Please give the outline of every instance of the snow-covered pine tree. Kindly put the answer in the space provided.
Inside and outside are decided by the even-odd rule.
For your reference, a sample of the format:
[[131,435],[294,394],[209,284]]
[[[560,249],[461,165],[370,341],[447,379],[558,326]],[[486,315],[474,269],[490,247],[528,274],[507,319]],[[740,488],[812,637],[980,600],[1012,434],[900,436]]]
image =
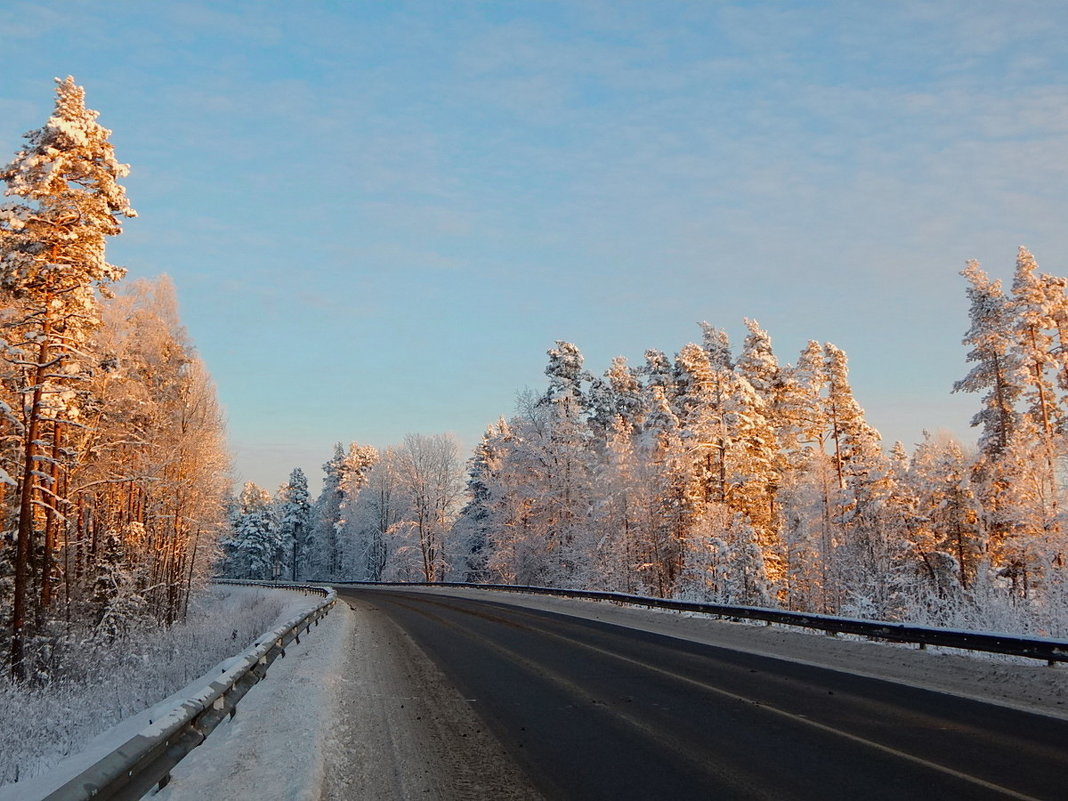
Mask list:
[[953,392],[983,392],[981,409],[972,417],[971,426],[981,427],[978,443],[981,454],[989,460],[997,460],[1006,447],[1018,421],[1016,405],[1022,391],[1019,381],[1021,370],[1020,356],[1014,346],[1013,316],[1010,302],[1001,289],[1001,281],[991,281],[977,261],[971,260],[960,273],[969,281],[967,293],[970,304],[970,326],[962,342],[971,347],[966,359],[975,364],[964,378],[954,383]]
[[225,554],[225,571],[230,578],[260,580],[273,580],[279,577],[282,567],[277,560],[279,553],[279,529],[269,492],[248,481],[244,486],[235,507],[231,534],[221,543]]
[[650,488],[650,503],[643,508],[643,533],[637,544],[638,572],[647,591],[660,597],[671,597],[675,592],[677,580],[682,569],[687,538],[701,512],[691,490],[694,484],[692,458],[683,438],[682,424],[672,408],[661,385],[653,384],[650,389],[649,411],[639,441],[639,451]]
[[823,348],[818,342],[810,339],[794,366],[788,365],[780,371],[781,388],[778,403],[774,410],[773,421],[781,452],[783,472],[790,474],[811,470],[815,458],[825,453],[828,434],[828,424],[823,397],[827,381]]
[[362,572],[366,561],[366,554],[363,543],[356,532],[356,526],[349,524],[356,519],[358,501],[361,490],[367,483],[370,472],[380,457],[375,447],[354,442],[349,445],[342,468],[342,474],[339,490],[342,496],[335,525],[335,555],[331,575],[355,578],[354,571]]
[[759,326],[757,321],[747,318],[743,320],[748,332],[743,344],[742,352],[737,362],[736,371],[741,377],[745,378],[769,408],[776,407],[781,383],[779,363],[773,352],[771,339],[767,332]]
[[1024,398],[1028,404],[1028,411],[1038,430],[1043,447],[1049,451],[1047,457],[1052,464],[1053,437],[1055,425],[1060,415],[1049,372],[1055,366],[1052,354],[1054,339],[1052,332],[1055,328],[1049,282],[1044,281],[1036,273],[1038,265],[1031,253],[1021,245],[1018,254],[1012,289],[1011,308],[1013,315],[1017,349],[1020,356],[1021,380]]
[[332,578],[336,559],[337,547],[336,543],[337,525],[340,519],[340,509],[344,496],[342,487],[345,457],[344,446],[339,442],[335,444],[333,456],[322,467],[324,474],[322,489],[312,509],[312,523],[305,560],[306,577],[318,580],[326,580]]
[[311,520],[311,508],[308,489],[307,479],[302,469],[298,467],[291,472],[288,482],[281,487],[277,500],[277,513],[280,530],[280,546],[284,553],[284,569],[283,574],[295,582],[304,575],[303,564],[308,545],[307,540],[310,534]]
[[827,383],[824,349],[816,340],[810,340],[799,356],[796,365],[782,369],[782,393],[775,420],[780,449],[781,476],[777,493],[783,524],[782,536],[786,551],[787,603],[792,608],[830,610],[832,536],[834,465],[826,452],[830,429],[824,397]]
[[703,321],[699,323],[703,333],[703,346],[713,370],[730,371],[734,368],[728,335],[725,331],[718,329],[706,322]]
[[848,366],[845,352],[830,343],[824,345],[827,394],[825,398],[825,418],[828,424],[829,442],[833,449],[833,457],[839,488],[845,490],[848,476],[868,470],[870,461],[877,458],[880,437],[877,431],[866,422],[863,410],[856,401],[848,377]]
[[918,566],[915,547],[921,532],[929,521],[919,512],[920,499],[911,479],[911,461],[902,442],[896,441],[891,448],[888,459],[889,469],[888,473],[890,492],[879,511],[879,524],[883,533],[885,546],[885,559],[884,572],[876,577],[876,583],[868,610],[854,607],[859,616],[889,620],[907,620],[911,588],[915,585]]
[[70,77],[57,82],[55,110],[43,127],[26,134],[27,145],[0,173],[10,195],[23,200],[0,208],[0,290],[3,294],[4,359],[27,367],[19,371],[22,443],[20,464],[4,465],[6,472],[21,473],[12,617],[11,668],[14,677],[23,678],[23,649],[32,571],[42,577],[38,601],[46,606],[50,599],[53,555],[58,537],[57,522],[64,517],[66,503],[45,485],[56,485],[62,464],[55,456],[65,445],[65,431],[76,412],[73,387],[85,370],[80,348],[99,321],[95,292],[122,277],[124,270],[106,262],[105,239],[120,232],[119,217],[135,217],[119,180],[129,169],[115,159],[107,129],[96,123],[97,112],[85,108],[83,89]]
[[1059,488],[1051,488],[1046,450],[1035,445],[1043,438],[1037,423],[1029,413],[1023,417],[1000,460],[1001,471],[1008,478],[998,500],[998,509],[993,521],[997,536],[991,536],[990,551],[997,575],[1008,582],[1014,596],[1030,600],[1049,578],[1050,569],[1056,567],[1063,571],[1064,542],[1061,530],[1058,497]]
[[591,380],[590,376],[583,368],[583,357],[578,347],[572,343],[562,340],[558,340],[555,347],[548,350],[549,362],[544,374],[550,379],[544,402],[553,402],[562,397],[572,398],[583,412],[586,407],[586,398],[582,388],[582,383]]
[[965,377],[954,384],[953,392],[982,392],[980,410],[972,417],[971,426],[981,428],[978,440],[979,454],[973,466],[973,479],[980,502],[982,525],[995,552],[1010,533],[1007,528],[1009,516],[1001,510],[1008,502],[1007,494],[1012,478],[1007,472],[1006,453],[1021,424],[1021,416],[1017,408],[1022,393],[1026,372],[1018,346],[1013,302],[1004,294],[1000,281],[991,280],[975,260],[970,260],[960,274],[967,278],[970,325],[963,342],[971,347],[966,359],[975,364]]
[[733,517],[730,528],[731,554],[727,579],[727,602],[741,605],[767,607],[771,605],[773,596],[765,568],[765,553],[758,540],[758,535],[746,515],[736,513]]
[[713,368],[707,351],[698,345],[689,343],[680,350],[676,359],[676,369],[678,393],[675,406],[682,429],[682,436],[691,451],[693,484],[689,489],[694,509],[699,511],[704,504],[711,502],[725,503],[727,491],[727,470],[725,458],[728,444],[725,403],[728,391],[726,371]]
[[676,392],[674,363],[666,354],[659,350],[649,349],[644,353],[645,364],[637,370],[644,379],[645,394],[651,393],[653,387],[660,387],[668,402],[673,404]]
[[544,373],[549,377],[549,388],[539,403],[548,411],[539,421],[538,436],[528,438],[529,455],[544,464],[541,486],[532,487],[545,505],[547,549],[551,553],[550,580],[555,586],[574,586],[582,581],[587,564],[583,554],[589,552],[587,517],[590,506],[590,434],[586,419],[588,399],[582,385],[591,378],[582,367],[584,358],[576,345],[560,340],[548,351],[549,363]]
[[767,502],[758,501],[758,507],[766,510],[766,522],[762,522],[760,515],[751,517],[751,522],[756,526],[761,546],[764,550],[769,580],[780,596],[784,596],[788,574],[786,547],[782,529],[780,490],[787,478],[790,466],[785,447],[780,438],[785,431],[781,418],[785,395],[785,373],[774,354],[770,336],[756,321],[748,318],[744,320],[748,331],[735,371],[744,384],[751,386],[759,402],[747,401],[746,406],[754,412],[752,429],[758,438],[748,440],[747,451],[758,460],[758,472],[763,483],[762,490]]
[[104,537],[99,556],[94,565],[93,587],[90,602],[95,625],[94,638],[109,643],[122,637],[143,620],[147,604],[140,594],[130,566],[125,558],[122,540],[116,534],[110,533]]
[[753,532],[757,545],[762,551],[762,576],[776,588],[780,587],[785,577],[786,561],[781,533],[780,513],[776,495],[781,476],[779,468],[780,458],[775,432],[766,415],[769,410],[765,402],[744,377],[729,374],[731,389],[725,405],[728,446],[725,456],[728,482],[726,504],[733,512],[742,514]]
[[681,565],[672,593],[676,599],[700,602],[731,603],[732,599],[730,592],[733,550],[731,544],[731,523],[735,516],[726,505],[715,502],[706,503],[700,516],[689,530],[681,545]]
[[[784,560],[781,551],[774,495],[778,477],[775,465],[778,457],[774,432],[764,414],[766,405],[746,379],[727,367],[730,360],[717,350],[720,367],[713,367],[706,350],[691,344],[681,349],[677,362],[679,394],[677,402],[683,427],[683,435],[693,453],[693,474],[698,480],[692,491],[697,511],[711,503],[725,505],[734,512],[742,513],[759,532],[758,537],[774,567],[775,579],[781,578]],[[707,336],[712,343],[725,342],[725,338],[717,338],[712,330]]]
[[475,583],[487,583],[491,577],[488,561],[496,547],[496,533],[501,523],[499,491],[502,465],[512,438],[510,426],[503,417],[488,427],[468,464],[468,475],[466,487],[466,503],[460,512],[453,530],[456,552],[453,573],[456,580]]
[[955,568],[954,586],[965,590],[973,583],[980,562],[987,547],[981,529],[979,504],[971,484],[970,465],[959,443],[950,436],[926,434],[913,456],[909,478],[918,499],[918,505],[925,513],[923,524],[914,529],[911,540],[914,550],[915,568],[927,579],[926,592],[930,595],[944,594],[949,589],[940,567],[952,563]]
[[1062,332],[1067,321],[1064,279],[1037,274],[1038,266],[1030,252],[1022,246],[1018,252],[1011,295],[1006,297],[997,281],[991,281],[975,262],[969,262],[962,274],[969,280],[972,325],[964,341],[974,347],[967,357],[977,365],[953,387],[955,391],[985,391],[982,408],[971,423],[984,426],[979,440],[980,456],[972,468],[993,568],[1011,581],[1017,594],[1026,596],[1042,571],[1043,554],[1063,537],[1059,511],[1061,490],[1057,467],[1064,449],[1060,431],[1066,411],[1056,390],[1065,380]]
[[352,514],[352,509],[342,510],[350,497],[353,504],[378,456],[377,450],[371,446],[363,446],[353,442],[346,452],[341,443],[336,443],[333,457],[323,465],[324,476],[322,489],[314,505],[306,562],[308,575],[320,579],[339,577],[343,564],[352,564],[351,539],[341,540],[341,529],[350,530],[345,525],[345,513]]
[[602,378],[594,378],[589,392],[590,425],[598,447],[604,447],[611,436],[617,420],[620,416],[632,432],[639,428],[644,410],[643,394],[637,373],[627,366],[625,357],[616,357]]
[[638,543],[642,533],[645,510],[654,501],[648,475],[644,475],[636,453],[632,427],[621,415],[617,415],[606,443],[604,457],[594,466],[591,481],[593,497],[589,523],[595,550],[588,558],[592,569],[589,586],[594,589],[634,593],[637,588]]
[[492,550],[488,555],[486,566],[494,582],[534,585],[549,584],[554,574],[551,544],[551,521],[546,511],[549,507],[546,488],[550,485],[550,463],[544,457],[549,448],[549,407],[529,392],[520,396],[517,413],[508,423],[509,435],[499,441],[500,465],[488,477],[489,500],[487,506],[491,514],[486,524],[492,533]]
[[1042,282],[1048,320],[1052,324],[1054,341],[1050,354],[1052,365],[1055,372],[1055,383],[1060,392],[1058,408],[1061,416],[1057,421],[1058,429],[1063,431],[1066,421],[1062,418],[1068,405],[1068,399],[1065,395],[1068,391],[1068,278],[1042,274],[1039,280]]
[[848,379],[848,366],[845,352],[830,343],[824,345],[827,392],[824,401],[825,415],[828,425],[828,438],[838,489],[833,497],[832,520],[838,533],[823,557],[828,561],[827,575],[832,586],[827,588],[831,608],[837,610],[849,594],[850,576],[854,571],[854,559],[868,560],[869,564],[862,572],[878,572],[886,557],[879,521],[881,504],[890,494],[889,468],[880,446],[880,434],[865,421],[863,410],[857,402]]
[[1036,274],[1038,265],[1027,248],[1020,246],[1018,254],[1012,290],[1011,308],[1013,312],[1017,349],[1020,356],[1022,394],[1027,406],[1026,413],[1033,423],[1033,430],[1037,432],[1036,446],[1041,449],[1045,459],[1044,479],[1046,486],[1042,494],[1055,522],[1058,518],[1059,490],[1057,477],[1058,447],[1055,430],[1064,417],[1053,386],[1058,374],[1058,363],[1054,356],[1056,323],[1054,317],[1061,293],[1053,284]]

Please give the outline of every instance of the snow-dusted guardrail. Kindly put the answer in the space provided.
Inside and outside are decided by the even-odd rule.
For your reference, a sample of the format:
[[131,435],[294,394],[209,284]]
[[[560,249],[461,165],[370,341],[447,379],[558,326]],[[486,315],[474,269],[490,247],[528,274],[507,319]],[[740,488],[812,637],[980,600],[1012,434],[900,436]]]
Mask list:
[[262,635],[245,651],[224,663],[228,665],[222,673],[184,701],[119,747],[46,797],[45,801],[121,800],[132,801],[139,799],[155,786],[164,786],[169,780],[172,768],[208,736],[225,717],[235,715],[237,702],[264,677],[269,666],[278,656],[284,656],[286,646],[319,622],[334,603],[336,596],[334,589],[307,585],[286,585],[236,581],[219,581],[223,583],[269,586],[315,593],[323,596],[323,601],[309,611],[303,612],[273,630]]
[[961,631],[881,621],[875,621],[756,607],[722,605],[607,592],[523,586],[475,584],[449,582],[431,583],[375,582],[333,582],[337,584],[362,584],[386,586],[419,586],[464,588],[538,594],[609,602],[688,612],[697,612],[738,620],[746,619],[818,630],[832,634],[845,633],[896,642],[918,644],[921,648],[929,645],[958,649],[989,652],[1045,660],[1050,667],[1059,662],[1068,662],[1068,642],[1049,638],[1026,637],[1007,634]]

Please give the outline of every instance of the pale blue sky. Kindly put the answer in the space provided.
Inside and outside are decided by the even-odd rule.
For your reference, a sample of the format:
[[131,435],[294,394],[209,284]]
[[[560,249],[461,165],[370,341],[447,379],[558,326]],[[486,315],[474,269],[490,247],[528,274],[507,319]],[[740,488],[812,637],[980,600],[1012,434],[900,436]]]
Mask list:
[[488,422],[512,412],[517,389],[542,386],[546,351],[557,338],[576,341],[597,373],[617,354],[637,363],[648,346],[672,352],[700,336],[699,319],[726,328],[740,344],[743,317],[755,317],[771,332],[781,361],[792,361],[809,338],[833,341],[848,352],[856,395],[886,439],[918,442],[925,427],[965,434],[977,399],[948,394],[966,369],[960,340],[967,323],[961,265],[975,257],[993,274],[1009,277],[1018,244],[1028,244],[1047,273],[1068,274],[1068,4],[1061,2],[494,2],[490,3],[10,1],[0,4],[0,51],[7,66],[0,94],[0,158],[6,159],[51,112],[53,76],[75,75],[133,172],[125,184],[139,216],[109,250],[136,277],[168,273],[178,286],[184,321],[217,382],[228,416],[238,475],[274,489],[299,464],[315,482],[335,440],[389,445],[408,432],[454,432],[470,447]]

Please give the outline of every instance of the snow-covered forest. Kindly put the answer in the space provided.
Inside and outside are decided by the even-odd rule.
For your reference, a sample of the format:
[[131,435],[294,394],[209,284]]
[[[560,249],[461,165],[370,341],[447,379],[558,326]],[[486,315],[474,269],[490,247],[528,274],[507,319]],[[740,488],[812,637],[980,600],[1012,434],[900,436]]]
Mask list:
[[120,219],[136,216],[119,181],[129,170],[115,158],[108,131],[85,106],[84,91],[69,78],[57,82],[55,111],[42,127],[27,133],[25,146],[0,172],[10,201],[0,207],[0,514],[4,520],[0,550],[0,668],[15,679],[57,680],[76,668],[74,655],[119,639],[145,622],[169,624],[183,617],[193,590],[209,577],[215,557],[214,542],[225,520],[228,458],[213,384],[179,322],[173,288],[168,281],[120,283],[126,271],[106,261],[105,240],[120,233]]
[[514,417],[491,424],[468,463],[465,493],[455,443],[447,436],[413,436],[383,453],[355,444],[327,461],[323,493],[311,504],[305,476],[298,469],[275,495],[248,484],[232,512],[232,532],[223,543],[226,569],[232,576],[390,580],[455,580],[589,588],[899,620],[1057,634],[1068,633],[1064,476],[1068,400],[1068,279],[1042,274],[1030,253],[1021,247],[1009,291],[971,261],[963,271],[972,314],[964,339],[971,352],[953,391],[976,394],[978,443],[973,449],[944,434],[929,434],[911,453],[899,442],[887,448],[868,421],[849,384],[846,353],[832,344],[811,341],[792,363],[780,362],[768,334],[752,319],[740,349],[733,351],[724,332],[704,323],[701,344],[686,344],[673,356],[651,349],[637,368],[618,357],[600,377],[586,371],[579,348],[561,340],[549,353],[546,390],[525,394]]
[[449,435],[409,435],[400,446],[381,450],[354,442],[347,450],[338,444],[331,459],[324,464],[323,488],[314,503],[310,501],[307,476],[298,467],[273,496],[253,483],[246,484],[231,510],[231,532],[220,541],[223,554],[221,569],[227,577],[254,579],[329,579],[439,581],[456,576],[458,555],[453,528],[464,497],[464,466],[458,443]]

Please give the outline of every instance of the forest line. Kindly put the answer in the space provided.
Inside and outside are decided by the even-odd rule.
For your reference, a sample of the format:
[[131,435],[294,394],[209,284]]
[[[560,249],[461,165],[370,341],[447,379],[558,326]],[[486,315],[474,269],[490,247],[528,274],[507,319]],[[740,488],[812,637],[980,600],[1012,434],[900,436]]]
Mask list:
[[869,617],[1065,635],[1068,618],[1063,469],[1068,402],[1068,280],[1040,272],[1033,256],[1021,246],[1009,292],[972,261],[963,270],[970,305],[968,371],[953,390],[978,394],[978,447],[971,453],[951,437],[927,435],[911,454],[898,442],[887,451],[853,394],[843,350],[811,340],[793,364],[780,364],[768,334],[754,320],[736,357],[724,332],[703,322],[703,342],[686,344],[673,356],[651,349],[636,369],[618,357],[600,377],[586,371],[579,348],[563,340],[550,350],[545,391],[524,396],[515,415],[490,425],[465,468],[454,439],[416,434],[380,453],[370,446],[338,447],[324,467],[324,490],[313,504],[300,469],[274,494],[247,484],[231,513],[231,533],[222,541],[225,571],[232,576],[375,580],[453,580],[585,588]]

